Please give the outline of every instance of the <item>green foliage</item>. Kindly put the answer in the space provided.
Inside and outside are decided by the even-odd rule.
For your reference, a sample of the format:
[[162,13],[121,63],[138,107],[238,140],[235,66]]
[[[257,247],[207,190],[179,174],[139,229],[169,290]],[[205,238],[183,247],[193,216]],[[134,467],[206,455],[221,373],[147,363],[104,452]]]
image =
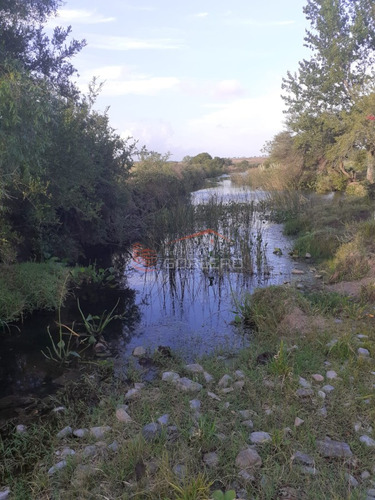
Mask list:
[[220,490],[215,490],[212,494],[212,499],[215,500],[234,500],[236,497],[236,492],[233,490],[228,490],[225,492],[224,492]]
[[96,315],[88,314],[86,317],[80,306],[79,299],[77,302],[79,311],[81,315],[85,329],[87,333],[92,341],[92,343],[100,337],[107,326],[114,320],[119,319],[123,319],[123,315],[113,314],[117,307],[120,299],[119,298],[112,310],[108,314],[105,310],[100,316]]
[[280,341],[280,346],[276,355],[272,359],[268,365],[269,372],[272,374],[285,377],[289,375],[293,371],[289,361],[289,354],[286,347],[284,341]]
[[173,483],[169,483],[175,492],[175,500],[206,500],[209,498],[211,483],[208,479],[205,474],[200,473],[195,477],[186,479],[182,485],[178,485]]
[[315,259],[325,259],[332,258],[339,246],[339,242],[336,235],[333,231],[324,229],[306,233],[302,236],[298,237],[293,246],[293,251],[298,255],[303,257],[306,253],[310,253]]

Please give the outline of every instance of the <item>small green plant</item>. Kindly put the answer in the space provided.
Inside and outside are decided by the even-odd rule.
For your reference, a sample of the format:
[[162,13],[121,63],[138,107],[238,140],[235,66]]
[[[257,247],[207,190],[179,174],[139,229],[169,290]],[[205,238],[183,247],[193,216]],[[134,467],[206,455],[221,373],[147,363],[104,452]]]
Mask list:
[[90,338],[90,343],[94,343],[97,338],[101,336],[103,332],[110,322],[117,319],[122,319],[123,315],[113,314],[117,307],[120,299],[118,299],[114,307],[108,314],[106,310],[100,315],[93,316],[91,313],[85,316],[80,306],[79,299],[77,301],[79,311],[81,315],[86,331]]
[[234,500],[236,497],[236,492],[233,490],[229,490],[225,492],[224,492],[220,490],[215,490],[212,494],[212,499],[215,500]]
[[283,341],[281,341],[279,349],[277,353],[268,365],[270,373],[281,376],[285,377],[289,375],[292,371],[292,367],[290,366],[288,358],[289,358],[289,354]]
[[63,335],[67,335],[63,331],[63,327],[67,325],[59,324],[59,341],[55,342],[50,332],[49,326],[47,329],[51,344],[51,349],[48,345],[46,348],[47,353],[42,350],[42,354],[48,359],[62,364],[69,364],[72,360],[72,358],[80,358],[80,354],[76,351],[71,349],[72,338],[75,336],[80,337],[71,329],[68,335],[68,340],[66,343],[63,339]]
[[210,495],[210,488],[212,484],[208,479],[205,474],[199,473],[197,476],[186,480],[181,486],[173,483],[169,482],[170,485],[176,493],[175,500],[207,500]]

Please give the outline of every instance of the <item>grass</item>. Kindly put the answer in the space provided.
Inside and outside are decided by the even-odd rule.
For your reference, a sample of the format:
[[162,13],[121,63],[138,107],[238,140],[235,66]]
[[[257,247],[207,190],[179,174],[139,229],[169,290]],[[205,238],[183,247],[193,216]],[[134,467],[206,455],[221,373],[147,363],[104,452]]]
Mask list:
[[[162,371],[174,370],[203,384],[203,390],[196,394],[183,393],[173,385],[158,378],[141,389],[140,395],[129,401],[124,401],[124,395],[132,384],[115,378],[108,363],[103,363],[82,372],[81,379],[70,383],[46,405],[44,411],[29,424],[26,434],[15,434],[13,426],[21,421],[9,422],[7,429],[3,429],[0,445],[0,482],[10,486],[15,498],[119,499],[134,498],[155,500],[210,499],[215,491],[236,489],[238,497],[245,494],[252,498],[270,500],[278,497],[283,488],[290,487],[297,489],[299,498],[315,500],[322,498],[363,498],[371,483],[360,477],[361,472],[373,469],[373,452],[358,440],[361,434],[373,435],[367,429],[375,419],[375,406],[370,371],[374,371],[374,365],[357,357],[357,349],[362,343],[375,356],[375,334],[373,318],[350,313],[352,306],[334,294],[299,296],[284,287],[256,291],[254,303],[267,301],[268,308],[273,310],[278,298],[283,305],[274,312],[279,319],[290,311],[296,302],[308,312],[319,311],[327,319],[326,328],[279,335],[272,314],[264,307],[261,315],[256,317],[258,328],[254,331],[251,346],[230,357],[211,355],[198,360],[214,378],[214,383],[206,384],[201,374],[190,374],[178,358],[164,358]],[[262,466],[253,470],[254,481],[248,483],[239,477],[235,461],[240,450],[249,445],[249,435],[252,430],[269,432],[272,441],[256,447],[262,459]],[[103,439],[108,444],[116,440],[118,444],[117,453],[98,446],[96,456],[84,458],[82,454],[84,447],[95,442],[94,437],[57,439],[56,433],[67,425],[78,428],[109,424],[113,430]],[[321,456],[316,447],[316,440],[327,436],[349,444],[356,458],[354,461],[337,459],[328,460]],[[177,426],[177,432],[172,435],[164,428],[159,438],[151,442],[144,439],[141,432],[142,426],[155,421],[165,413],[169,413],[169,425]],[[312,456],[319,474],[315,476],[304,473],[298,465],[293,465],[291,458],[296,451],[302,451]],[[235,378],[238,369],[244,373],[244,386],[224,394],[216,384],[225,373]],[[60,459],[53,454],[66,446],[74,449],[76,454],[68,459],[68,466],[50,477],[47,473],[49,468]],[[314,396],[302,400],[296,394],[300,376],[311,382],[314,389]],[[116,406],[125,403],[132,421],[126,424],[118,422],[115,416]],[[339,379],[314,383],[310,375],[318,372],[324,376],[328,369],[337,371]],[[214,468],[204,465],[204,454],[217,452],[219,462]],[[323,401],[316,392],[327,382],[336,388]],[[196,419],[188,401],[194,398],[201,400],[200,417]],[[250,410],[253,430],[244,425],[239,410]],[[358,489],[351,488],[344,473],[351,473],[359,482]],[[258,363],[259,355],[267,351],[276,353],[263,364]],[[54,415],[48,409],[62,405],[67,408],[66,412]],[[330,318],[340,312],[343,323],[336,323]],[[293,426],[296,416],[305,422],[299,427]],[[361,422],[362,429],[359,434],[353,429],[356,422]],[[221,400],[209,398],[207,391],[215,392]],[[327,417],[320,416],[319,410],[324,405],[327,410]],[[369,338],[359,341],[357,333],[365,334]],[[338,340],[331,348],[326,345],[332,339]]]

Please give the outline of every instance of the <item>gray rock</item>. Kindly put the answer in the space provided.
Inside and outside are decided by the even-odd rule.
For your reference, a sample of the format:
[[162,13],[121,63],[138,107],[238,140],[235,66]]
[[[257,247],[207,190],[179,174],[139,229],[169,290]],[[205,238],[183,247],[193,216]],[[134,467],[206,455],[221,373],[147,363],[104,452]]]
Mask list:
[[116,417],[118,421],[124,423],[128,423],[132,422],[132,420],[129,414],[122,408],[118,408],[116,411]]
[[207,395],[211,398],[215,400],[220,401],[221,401],[221,398],[215,394],[216,393],[210,392],[208,390]]
[[375,489],[368,489],[366,493],[367,493],[368,497],[373,498],[375,498]]
[[126,392],[125,397],[126,400],[133,399],[137,396],[138,396],[139,392],[140,392],[139,389],[133,388]]
[[110,432],[112,430],[110,426],[98,426],[96,427],[91,427],[90,430],[90,434],[99,440],[99,439],[103,439],[106,433]]
[[218,383],[218,387],[223,388],[227,388],[233,381],[232,377],[229,375],[225,374],[220,380]]
[[0,500],[8,500],[11,493],[11,491],[9,487],[5,487],[0,490]]
[[313,458],[307,454],[299,451],[298,451],[293,454],[292,459],[291,459],[293,463],[296,463],[309,466],[313,466],[314,464],[315,463]]
[[241,370],[236,370],[234,373],[236,379],[239,380],[244,379],[245,377],[245,375],[243,371]]
[[296,269],[294,269],[290,272],[294,275],[302,275],[306,273],[302,270]]
[[204,372],[204,368],[199,364],[196,363],[192,364],[185,365],[185,369],[190,372],[195,373],[202,373]]
[[203,461],[208,467],[213,468],[217,466],[219,462],[219,458],[218,454],[214,452],[209,452],[211,453],[205,453],[203,456]]
[[210,374],[206,372],[203,372],[203,375],[206,383],[208,384],[214,381],[214,377]]
[[328,384],[322,387],[322,391],[326,393],[326,394],[332,392],[335,388],[331,385]]
[[62,460],[55,465],[51,467],[48,471],[48,475],[52,475],[56,473],[58,471],[66,467],[67,466],[67,462],[66,460]]
[[86,428],[82,428],[80,429],[76,429],[73,431],[73,435],[76,437],[81,438],[85,437],[89,432],[90,431]]
[[246,484],[255,482],[255,480],[256,480],[254,475],[246,470],[241,470],[238,474],[239,479]]
[[344,442],[340,442],[332,440],[327,437],[323,440],[317,440],[316,445],[319,452],[322,456],[327,457],[338,458],[345,457],[349,458],[353,455],[351,450],[348,444]]
[[234,391],[234,387],[229,387],[221,389],[221,392],[225,394],[227,394]]
[[359,340],[366,339],[368,339],[368,335],[360,334],[358,334],[357,337]]
[[16,433],[21,434],[22,434],[26,433],[27,429],[26,425],[20,424],[16,426]]
[[318,473],[318,472],[315,467],[305,466],[301,466],[300,469],[301,472],[305,474],[312,475],[317,475]]
[[132,353],[134,357],[143,357],[145,356],[147,352],[146,349],[142,346],[138,346],[134,348],[133,353]]
[[371,476],[370,472],[366,470],[361,473],[361,478],[362,480],[366,480],[370,478]]
[[295,394],[300,398],[306,398],[311,397],[314,395],[314,391],[312,389],[306,388],[300,388],[302,389],[298,389]]
[[72,428],[69,426],[64,427],[61,431],[57,433],[56,437],[60,439],[68,436],[72,434],[73,432]]
[[108,445],[108,449],[113,452],[117,452],[119,448],[118,442],[115,440],[110,444]]
[[345,476],[348,481],[349,485],[354,488],[358,487],[359,485],[359,484],[355,477],[348,473],[345,473]]
[[83,456],[86,457],[94,456],[96,454],[98,450],[96,446],[94,445],[87,445],[83,450]]
[[370,353],[368,349],[362,348],[358,348],[357,352],[360,357],[366,357],[366,358],[370,356]]
[[249,419],[249,420],[242,421],[241,424],[249,428],[253,428],[254,425],[252,420]]
[[326,407],[321,407],[323,408],[318,409],[317,413],[322,417],[327,417],[327,411]]
[[177,380],[176,384],[177,388],[184,392],[197,392],[201,390],[202,389],[202,385],[197,382],[195,382],[185,377],[183,377],[178,380]]
[[144,388],[145,387],[145,383],[137,382],[134,383],[134,387],[136,390],[140,390]]
[[167,425],[169,421],[169,414],[165,414],[163,415],[157,419],[157,422],[161,425]]
[[180,378],[180,377],[176,372],[170,371],[168,372],[164,372],[162,375],[162,379],[163,381],[167,381],[172,383],[176,383]]
[[318,396],[323,399],[327,398],[326,397],[326,393],[323,391],[319,390],[318,392]]
[[234,389],[239,390],[243,389],[244,385],[245,385],[245,381],[243,380],[239,380],[235,382],[234,381],[233,387]]
[[366,435],[363,435],[359,438],[362,443],[363,443],[368,447],[375,447],[375,440]]
[[[331,348],[338,343],[338,340],[337,339],[333,339],[325,345],[329,348]],[[325,366],[328,366],[332,363],[328,363],[330,364]]]
[[315,382],[322,382],[324,381],[324,377],[320,374],[313,374],[312,377]]
[[[68,447],[65,447],[59,454],[59,456],[63,459],[69,456],[72,456],[76,454],[76,452],[72,449]],[[57,451],[56,454],[58,453]]]
[[256,450],[249,447],[239,452],[236,458],[235,465],[241,469],[241,470],[245,470],[250,468],[257,467],[262,465],[262,460]]
[[337,373],[333,370],[328,370],[326,374],[326,378],[330,380],[335,379],[338,377]]
[[311,388],[311,383],[306,380],[305,378],[301,377],[299,377],[299,385],[302,387],[307,389]]
[[189,405],[192,410],[199,410],[201,407],[201,401],[196,399],[194,399],[189,401]]
[[254,412],[251,410],[241,410],[238,412],[242,418],[246,419],[250,419],[250,417],[254,415]]
[[177,479],[183,480],[186,476],[187,472],[187,468],[185,465],[181,464],[176,464],[173,468],[173,470],[174,474],[179,478]]
[[145,425],[142,429],[142,434],[145,440],[148,441],[153,441],[157,439],[161,436],[162,430],[162,426],[158,423],[152,423]]
[[253,444],[257,444],[267,442],[272,440],[272,439],[269,433],[261,431],[256,431],[258,432],[252,432],[250,435],[250,440]]
[[55,414],[62,413],[63,413],[67,411],[67,408],[63,406],[61,406],[54,408],[52,411],[52,413],[57,413]]
[[304,420],[298,417],[295,418],[294,426],[297,427],[301,426],[304,422]]

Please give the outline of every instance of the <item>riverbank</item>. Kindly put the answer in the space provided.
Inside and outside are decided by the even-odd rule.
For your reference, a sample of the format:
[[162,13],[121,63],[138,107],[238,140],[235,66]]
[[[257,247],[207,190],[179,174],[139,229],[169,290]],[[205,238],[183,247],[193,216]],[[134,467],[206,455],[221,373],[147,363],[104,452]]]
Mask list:
[[[371,498],[375,485],[373,420],[374,416],[375,353],[374,316],[363,303],[343,300],[339,306],[337,296],[326,292],[315,300],[315,309],[307,309],[305,296],[285,286],[257,291],[252,305],[268,302],[266,308],[275,310],[275,304],[282,302],[284,308],[278,308],[278,329],[264,315],[256,322],[251,346],[233,357],[220,353],[197,360],[198,364],[186,365],[170,351],[150,353],[159,372],[154,381],[142,383],[142,371],[129,370],[127,380],[114,379],[110,362],[99,362],[92,370],[81,372],[81,378],[67,383],[62,392],[45,406],[38,420],[24,421],[20,418],[9,423],[6,434],[1,440],[1,468],[2,484],[8,485],[12,493],[9,498],[93,498],[210,499],[214,490],[235,490],[238,498],[307,498]],[[328,306],[330,297],[335,297],[335,309]],[[133,354],[145,357],[143,350],[139,349]]]

